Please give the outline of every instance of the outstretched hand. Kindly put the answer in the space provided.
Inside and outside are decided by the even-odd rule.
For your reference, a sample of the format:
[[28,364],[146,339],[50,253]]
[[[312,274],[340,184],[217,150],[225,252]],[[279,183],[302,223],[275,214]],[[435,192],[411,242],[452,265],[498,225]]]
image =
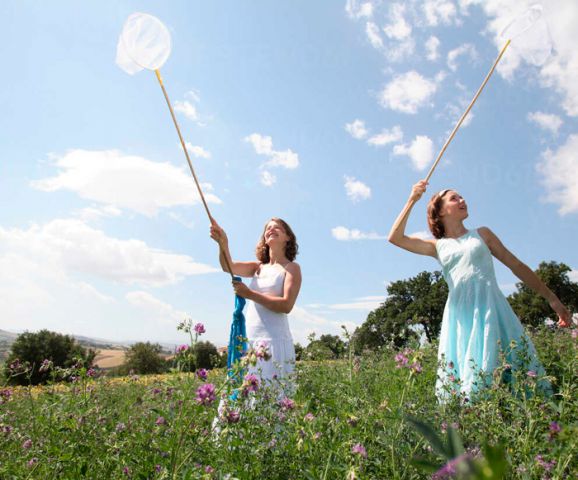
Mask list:
[[228,240],[227,236],[225,232],[217,223],[214,219],[211,219],[210,233],[210,237],[215,241],[222,247],[228,244]]
[[554,310],[558,316],[558,321],[557,323],[559,327],[564,328],[570,327],[572,322],[572,316],[568,309],[557,299],[549,304]]
[[415,202],[419,201],[422,196],[426,191],[428,183],[426,180],[422,180],[413,185],[412,190],[410,196],[410,200],[414,202]]

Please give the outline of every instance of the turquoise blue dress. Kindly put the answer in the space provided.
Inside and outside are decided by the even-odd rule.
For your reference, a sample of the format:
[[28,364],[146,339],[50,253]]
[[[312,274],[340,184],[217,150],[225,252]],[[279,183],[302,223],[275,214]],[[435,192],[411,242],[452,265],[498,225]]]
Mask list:
[[[447,398],[452,389],[459,391],[470,397],[491,381],[495,368],[501,364],[500,351],[504,354],[505,360],[513,369],[522,368],[536,372],[538,378],[546,373],[539,361],[533,344],[525,334],[523,327],[499,287],[495,275],[492,254],[477,230],[470,230],[459,238],[443,238],[436,241],[437,256],[442,267],[443,275],[450,289],[442,320],[438,358],[440,365],[436,387],[436,394],[441,401]],[[522,344],[527,346],[525,360],[518,354],[522,349]],[[511,341],[516,341],[517,348],[511,349]]]

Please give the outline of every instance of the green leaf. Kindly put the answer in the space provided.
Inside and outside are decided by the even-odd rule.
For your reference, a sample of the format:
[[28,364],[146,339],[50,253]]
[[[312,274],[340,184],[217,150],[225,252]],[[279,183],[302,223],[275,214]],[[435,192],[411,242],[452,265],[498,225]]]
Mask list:
[[430,425],[414,417],[406,416],[406,421],[410,423],[430,444],[434,451],[446,458],[450,459],[451,457],[446,447],[441,439]]
[[449,451],[451,455],[451,458],[455,458],[464,453],[464,449],[462,441],[457,431],[451,427],[448,427],[447,432],[448,445]]

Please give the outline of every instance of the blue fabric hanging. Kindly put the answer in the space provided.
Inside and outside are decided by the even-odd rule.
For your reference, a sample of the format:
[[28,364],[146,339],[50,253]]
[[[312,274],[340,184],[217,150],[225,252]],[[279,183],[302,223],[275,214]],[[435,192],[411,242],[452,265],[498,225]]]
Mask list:
[[[228,349],[227,368],[230,369],[232,365],[242,357],[247,352],[246,333],[245,318],[243,313],[243,309],[246,303],[246,299],[237,295],[235,297],[235,309],[233,315],[233,319],[231,327]],[[241,281],[240,277],[234,276],[235,281]]]

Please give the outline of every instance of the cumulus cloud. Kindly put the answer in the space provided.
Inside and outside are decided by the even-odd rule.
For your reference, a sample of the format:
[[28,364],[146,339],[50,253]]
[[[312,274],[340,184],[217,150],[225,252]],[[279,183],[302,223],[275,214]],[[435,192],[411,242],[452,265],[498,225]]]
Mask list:
[[382,39],[380,35],[379,28],[375,23],[371,22],[366,22],[366,35],[371,45],[378,50],[383,48],[384,44]]
[[294,341],[303,344],[308,344],[307,337],[312,333],[317,335],[326,334],[341,335],[342,331],[342,325],[346,326],[349,331],[353,331],[358,325],[350,321],[346,321],[332,320],[326,317],[310,311],[300,306],[296,305],[289,315],[289,321],[290,327]]
[[457,63],[458,57],[466,55],[473,59],[474,59],[478,56],[475,47],[471,44],[467,43],[460,46],[448,52],[447,57],[447,62],[448,68],[454,72],[456,71],[458,66]]
[[534,112],[529,112],[527,116],[528,120],[538,125],[541,129],[550,131],[552,134],[556,135],[559,129],[563,123],[562,119],[558,116],[554,114],[549,114],[539,111]]
[[391,5],[390,10],[389,23],[382,28],[388,38],[398,40],[404,40],[411,36],[412,28],[405,17],[406,9],[406,5],[399,3],[395,3]]
[[437,60],[439,57],[439,47],[441,42],[438,38],[434,36],[430,36],[425,44],[426,52],[426,56],[428,60],[433,61]]
[[342,226],[339,226],[332,228],[331,233],[334,238],[340,241],[347,241],[370,240],[382,240],[387,238],[386,236],[375,233],[374,232],[368,233],[363,232],[357,229],[350,229],[346,227]]
[[366,185],[362,182],[355,179],[354,177],[344,176],[345,184],[344,184],[347,196],[355,203],[361,200],[365,200],[371,197],[371,189]]
[[381,105],[385,108],[389,108],[393,110],[411,114],[417,113],[418,109],[430,103],[430,99],[437,90],[437,83],[424,77],[415,71],[410,71],[406,73],[395,77],[387,84],[380,93],[378,98]]
[[174,102],[173,108],[175,112],[184,115],[188,119],[194,122],[200,126],[204,126],[197,109],[196,104],[200,102],[200,98],[197,91],[191,90],[185,94],[185,100],[178,100]]
[[433,158],[433,142],[428,136],[417,135],[413,141],[410,144],[396,145],[393,151],[394,155],[404,155],[408,156],[414,169],[418,171],[423,171],[431,162]]
[[537,166],[537,170],[542,176],[542,182],[546,189],[546,193],[545,197],[546,201],[560,205],[558,210],[561,215],[578,212],[578,154],[578,134],[574,134],[569,136],[564,144],[554,151],[547,149],[542,155],[542,160]]
[[[185,144],[188,151],[191,154],[195,157],[200,158],[210,159],[211,157],[211,153],[202,147],[200,146],[196,146],[189,142],[186,142]],[[179,143],[179,147],[181,147],[182,149],[182,147]]]
[[385,301],[386,297],[382,295],[378,295],[376,296],[369,296],[359,297],[350,302],[331,304],[327,307],[334,310],[354,310],[365,311],[369,312],[377,308]]
[[[53,192],[62,190],[75,192],[82,198],[123,209],[131,210],[147,216],[155,216],[160,209],[178,206],[188,206],[200,203],[200,198],[189,173],[168,163],[159,163],[134,155],[128,155],[116,150],[94,151],[76,149],[68,151],[63,156],[54,156],[54,165],[60,170],[56,176],[31,182],[32,187],[47,192]],[[208,182],[201,185],[208,203],[220,204],[221,200],[212,193],[213,187]]]
[[457,21],[458,17],[458,13],[455,4],[449,0],[426,0],[423,4],[423,9],[426,21],[429,26],[448,25]]
[[346,3],[345,10],[348,16],[353,19],[366,18],[371,18],[373,14],[373,5],[370,1],[362,2],[358,0],[347,0]]
[[262,184],[269,187],[276,183],[277,179],[275,175],[264,169],[267,168],[281,167],[287,169],[296,169],[299,165],[299,159],[298,155],[290,149],[279,151],[273,149],[273,142],[271,137],[262,135],[258,133],[254,133],[244,138],[244,141],[251,144],[257,154],[267,158],[261,165],[260,180]]
[[366,137],[369,131],[366,129],[364,121],[357,119],[352,122],[345,125],[345,129],[353,138],[358,139],[362,139]]
[[154,248],[137,239],[124,240],[108,236],[102,231],[94,228],[79,219],[55,219],[43,225],[34,225],[26,229],[4,229],[0,227],[0,244],[8,256],[26,258],[30,261],[49,264],[55,272],[60,272],[61,278],[69,278],[76,273],[85,274],[102,279],[124,284],[136,284],[146,286],[162,286],[176,283],[188,276],[210,273],[217,271],[214,267],[196,262],[189,256]]
[[390,129],[384,129],[378,134],[371,136],[367,141],[368,145],[379,146],[384,146],[393,143],[401,141],[403,137],[403,132],[400,126],[395,126]]
[[186,312],[178,310],[171,305],[163,301],[146,291],[134,291],[126,293],[125,297],[128,303],[142,311],[142,314],[154,321],[169,326],[174,326],[187,317]]

